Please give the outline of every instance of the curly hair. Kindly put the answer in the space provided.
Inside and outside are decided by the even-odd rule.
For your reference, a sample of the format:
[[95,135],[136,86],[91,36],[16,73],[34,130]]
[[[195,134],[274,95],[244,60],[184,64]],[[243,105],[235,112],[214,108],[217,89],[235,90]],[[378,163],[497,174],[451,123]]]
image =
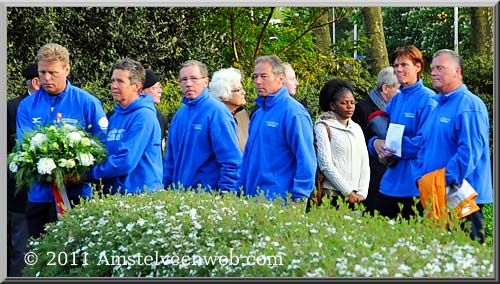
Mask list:
[[337,102],[346,91],[350,91],[353,95],[354,92],[351,84],[347,80],[336,78],[325,83],[320,92],[319,97],[319,106],[322,111],[328,111],[332,110],[329,104]]

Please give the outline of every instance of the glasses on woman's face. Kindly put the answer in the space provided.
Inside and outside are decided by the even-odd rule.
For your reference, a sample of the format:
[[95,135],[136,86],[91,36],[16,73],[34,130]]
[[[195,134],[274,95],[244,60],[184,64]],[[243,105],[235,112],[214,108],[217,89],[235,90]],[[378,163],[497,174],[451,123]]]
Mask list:
[[243,91],[243,89],[242,88],[238,88],[236,89],[232,89],[231,92],[234,93],[239,93]]
[[197,83],[200,80],[204,78],[206,78],[206,76],[202,77],[185,77],[180,79],[180,83],[183,84],[187,84],[189,80],[190,81],[193,83]]

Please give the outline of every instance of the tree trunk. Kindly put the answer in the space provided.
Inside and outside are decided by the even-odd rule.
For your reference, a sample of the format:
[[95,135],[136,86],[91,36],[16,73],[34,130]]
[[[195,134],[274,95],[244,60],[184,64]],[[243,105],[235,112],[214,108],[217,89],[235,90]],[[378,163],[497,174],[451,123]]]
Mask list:
[[493,50],[492,17],[492,8],[486,7],[471,7],[471,55],[493,56]]
[[370,74],[375,75],[383,68],[389,65],[389,63],[384,33],[382,16],[380,7],[366,7],[361,9],[364,25],[365,36],[367,37],[366,58]]
[[329,23],[327,10],[324,8],[320,8],[322,9],[318,11],[319,15],[320,15],[316,24],[319,27],[313,29],[313,41],[315,46],[320,54],[330,56],[332,55],[331,41],[331,37],[329,32],[329,28],[327,23]]

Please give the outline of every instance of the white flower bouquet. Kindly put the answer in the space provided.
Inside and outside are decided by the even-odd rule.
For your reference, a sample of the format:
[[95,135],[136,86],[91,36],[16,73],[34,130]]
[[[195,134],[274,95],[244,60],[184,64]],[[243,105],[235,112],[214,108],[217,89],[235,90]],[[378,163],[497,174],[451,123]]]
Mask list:
[[17,182],[17,190],[26,187],[31,188],[35,182],[41,183],[46,182],[51,183],[53,188],[56,185],[59,190],[64,189],[65,178],[70,178],[74,180],[80,180],[83,174],[89,170],[91,166],[103,162],[107,154],[105,146],[97,139],[90,134],[75,126],[63,123],[64,124],[52,124],[40,127],[39,129],[25,134],[22,143],[18,143],[16,149],[8,157],[8,166],[10,171],[16,174]]

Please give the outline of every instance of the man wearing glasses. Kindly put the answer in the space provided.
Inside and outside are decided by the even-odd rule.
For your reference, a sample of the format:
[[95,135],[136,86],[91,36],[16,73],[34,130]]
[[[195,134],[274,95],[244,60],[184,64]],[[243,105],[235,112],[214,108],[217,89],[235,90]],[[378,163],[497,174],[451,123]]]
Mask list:
[[188,60],[181,65],[179,80],[183,94],[182,101],[184,105],[180,107],[174,116],[170,125],[165,156],[163,162],[164,166],[163,181],[165,188],[176,189],[187,189],[191,187],[196,191],[200,188],[208,191],[217,190],[224,192],[236,190],[236,184],[238,177],[238,173],[241,162],[241,155],[238,145],[236,126],[234,119],[226,106],[211,97],[207,88],[209,81],[207,67],[202,63],[195,60]]

